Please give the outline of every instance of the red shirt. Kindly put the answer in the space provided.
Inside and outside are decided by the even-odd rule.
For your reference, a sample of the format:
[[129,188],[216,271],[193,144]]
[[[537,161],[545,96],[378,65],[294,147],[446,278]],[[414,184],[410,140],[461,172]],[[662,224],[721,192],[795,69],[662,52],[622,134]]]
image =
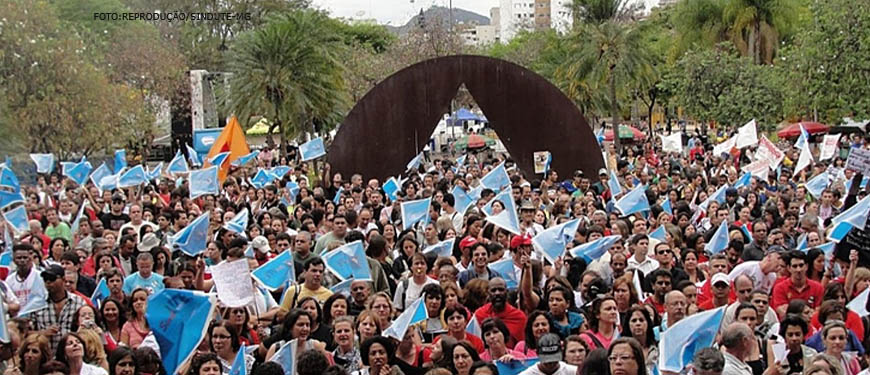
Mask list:
[[475,311],[474,315],[479,322],[483,322],[486,318],[496,317],[503,321],[508,328],[511,337],[506,339],[506,346],[510,348],[515,346],[517,343],[525,338],[525,333],[524,331],[527,317],[522,311],[506,303],[504,311],[497,313],[492,310],[492,304],[489,302]]
[[648,304],[654,307],[660,316],[664,314],[665,312],[665,307],[663,303],[659,303],[655,301],[654,296],[649,296],[643,303]]
[[815,308],[821,304],[824,290],[820,283],[809,279],[806,280],[806,284],[800,291],[795,287],[791,278],[789,278],[780,282],[774,286],[771,298],[770,305],[772,308],[776,309],[780,306],[788,304],[791,300],[800,299],[806,301],[808,306]]

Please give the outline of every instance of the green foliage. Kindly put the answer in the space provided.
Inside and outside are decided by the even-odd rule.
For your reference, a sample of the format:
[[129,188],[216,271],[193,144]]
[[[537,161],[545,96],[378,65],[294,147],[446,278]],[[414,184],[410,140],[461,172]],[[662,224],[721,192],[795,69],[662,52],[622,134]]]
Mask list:
[[738,126],[753,118],[757,119],[759,126],[763,129],[772,129],[783,117],[782,105],[783,101],[782,82],[776,68],[769,66],[758,66],[747,58],[741,57],[733,50],[724,46],[718,49],[691,52],[678,62],[675,74],[668,79],[673,81],[677,102],[681,105],[695,118],[702,121],[714,121],[726,126]]
[[870,22],[870,3],[865,1],[829,0],[825,1],[814,1],[810,7],[814,21],[805,25],[804,30],[795,37],[793,45],[787,48],[778,62],[786,76],[786,108],[797,117],[811,118],[813,113],[817,112],[820,120],[829,123],[839,123],[843,116],[864,119],[870,118]]
[[[326,15],[311,10],[301,10],[274,16],[263,26],[240,35],[233,43],[227,66],[232,74],[230,81],[231,95],[223,99],[244,125],[248,125],[254,116],[265,116],[273,120],[287,138],[294,138],[304,131],[324,131],[338,124],[347,109],[345,83],[342,74],[344,69],[338,60],[338,52],[344,48],[342,35],[336,32]],[[322,129],[316,129],[314,124],[327,125]]]

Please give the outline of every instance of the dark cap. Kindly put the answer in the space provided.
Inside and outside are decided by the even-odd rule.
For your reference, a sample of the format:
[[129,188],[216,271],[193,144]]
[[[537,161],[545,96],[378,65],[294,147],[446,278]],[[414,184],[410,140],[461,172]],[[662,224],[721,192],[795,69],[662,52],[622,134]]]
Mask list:
[[116,194],[112,195],[112,201],[124,201],[125,199],[125,197],[120,193],[114,193]]
[[65,270],[60,265],[56,264],[51,264],[53,265],[48,266],[45,270],[41,272],[41,277],[44,278],[48,277],[57,278],[63,278],[65,274]]
[[558,335],[551,333],[547,333],[538,340],[538,346],[537,353],[541,364],[542,363],[547,363],[558,362],[562,360],[562,354],[561,341]]
[[726,196],[737,196],[738,194],[738,193],[737,189],[733,187],[728,187],[725,192]]

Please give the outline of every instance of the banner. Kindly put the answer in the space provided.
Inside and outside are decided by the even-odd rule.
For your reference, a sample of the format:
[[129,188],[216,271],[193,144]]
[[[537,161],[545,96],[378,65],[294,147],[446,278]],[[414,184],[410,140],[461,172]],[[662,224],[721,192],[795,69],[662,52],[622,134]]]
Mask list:
[[766,136],[762,135],[755,157],[756,160],[765,160],[768,162],[770,170],[776,170],[786,155],[774,145]]
[[218,298],[224,305],[231,307],[240,307],[245,306],[254,302],[254,292],[252,284],[250,280],[250,273],[247,260],[243,258],[232,262],[223,262],[211,267],[211,272],[217,292]]
[[846,164],[846,169],[850,169],[857,172],[860,172],[866,176],[870,174],[870,150],[863,149],[859,148],[851,148]]
[[739,127],[736,142],[736,147],[739,149],[745,148],[745,147],[757,144],[758,142],[756,123],[755,119],[753,119],[740,128]]
[[549,161],[551,157],[550,151],[539,151],[533,153],[534,169],[534,174],[541,174],[546,172],[548,168]]
[[824,136],[821,148],[819,160],[824,160],[832,158],[837,152],[837,147],[841,134],[830,134]]

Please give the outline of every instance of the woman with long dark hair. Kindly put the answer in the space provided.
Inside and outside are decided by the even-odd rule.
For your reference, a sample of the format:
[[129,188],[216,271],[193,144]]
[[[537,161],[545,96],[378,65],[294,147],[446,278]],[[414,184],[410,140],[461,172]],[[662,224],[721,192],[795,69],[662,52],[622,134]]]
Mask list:
[[593,301],[590,311],[587,315],[589,330],[580,335],[586,341],[590,348],[609,348],[611,341],[619,335],[617,331],[619,322],[617,304],[613,297],[607,295]]
[[147,290],[142,288],[138,288],[130,294],[130,320],[124,323],[121,332],[121,342],[134,349],[139,346],[151,330],[145,318],[145,313],[147,306],[147,301],[149,294]]
[[555,323],[547,313],[539,310],[535,310],[528,316],[525,328],[525,339],[517,343],[513,350],[522,353],[527,357],[537,357],[537,341],[546,333],[559,333]]
[[645,365],[647,371],[652,372],[652,368],[655,367],[658,357],[658,351],[654,331],[654,323],[647,309],[640,305],[634,305],[627,311],[628,319],[622,324],[622,337],[632,337],[641,345],[646,362]]

